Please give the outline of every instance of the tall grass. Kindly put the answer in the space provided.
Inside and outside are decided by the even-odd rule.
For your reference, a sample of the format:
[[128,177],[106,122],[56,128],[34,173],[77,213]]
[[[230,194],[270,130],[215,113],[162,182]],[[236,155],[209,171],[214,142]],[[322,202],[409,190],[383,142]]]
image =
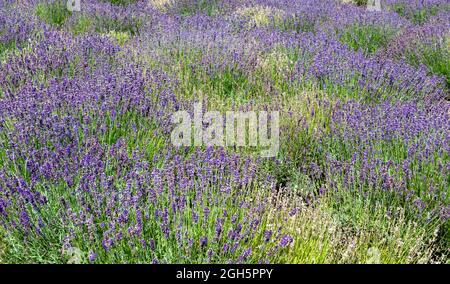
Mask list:
[[72,14],[66,7],[66,1],[60,0],[56,0],[48,3],[40,3],[36,5],[36,15],[47,23],[61,26]]

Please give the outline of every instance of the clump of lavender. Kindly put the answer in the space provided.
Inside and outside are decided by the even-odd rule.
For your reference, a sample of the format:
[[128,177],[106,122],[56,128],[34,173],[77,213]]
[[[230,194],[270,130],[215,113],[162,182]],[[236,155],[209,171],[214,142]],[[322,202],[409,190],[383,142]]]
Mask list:
[[39,29],[39,25],[35,22],[33,17],[27,14],[21,12],[25,7],[16,3],[4,3],[0,9],[0,56],[5,50],[9,49],[24,46],[29,40],[34,39],[34,33]]
[[[195,88],[204,88],[204,93],[212,93],[220,97],[234,97],[238,95],[246,98],[259,97],[263,92],[286,93],[291,94],[303,89],[324,89],[333,97],[358,99],[373,102],[389,99],[417,99],[438,100],[446,96],[444,83],[441,77],[430,75],[424,66],[413,67],[394,60],[382,59],[375,55],[367,56],[364,52],[350,50],[333,35],[319,31],[315,34],[297,34],[281,32],[276,30],[254,29],[241,33],[221,17],[211,18],[201,15],[191,17],[184,23],[170,25],[170,32],[145,35],[141,51],[137,56],[141,58],[145,56],[169,66],[176,66],[174,71],[178,79],[186,82],[180,86],[186,86],[185,93]],[[263,62],[275,51],[288,58],[290,71],[283,74],[274,74],[278,69],[261,70],[259,62]],[[197,86],[200,80],[206,80],[205,84]],[[266,76],[270,71],[274,76]],[[269,78],[277,78],[275,82]]]
[[398,60],[402,60],[413,66],[425,65],[430,71],[446,78],[446,84],[448,89],[450,86],[450,69],[448,62],[450,58],[450,49],[449,51],[450,37],[449,31],[450,25],[450,12],[442,12],[431,18],[428,22],[423,25],[417,26],[413,26],[405,30],[394,40],[388,46],[382,55]]
[[388,0],[383,2],[383,6],[390,10],[394,11],[400,15],[407,18],[416,24],[422,24],[428,20],[428,19],[436,14],[441,11],[448,11],[450,8],[448,1],[444,0],[410,0]]
[[349,189],[372,198],[380,200],[387,198],[386,202],[400,205],[408,209],[411,215],[427,218],[438,216],[444,221],[448,220],[449,205],[448,201],[449,191],[449,153],[450,105],[446,102],[431,106],[423,106],[418,102],[400,103],[385,103],[375,106],[365,106],[352,102],[337,107],[333,115],[333,121],[331,126],[330,145],[339,150],[339,155],[327,153],[327,182],[332,188]]
[[417,68],[390,59],[382,60],[376,56],[365,56],[363,52],[349,50],[336,40],[331,39],[324,34],[319,34],[313,37],[303,37],[299,44],[301,56],[296,63],[292,80],[299,78],[303,80],[308,79],[314,85],[342,98],[352,98],[368,102],[379,102],[385,100],[400,100],[423,99],[429,101],[438,101],[446,96],[444,83],[442,78],[437,76],[429,76],[427,70],[422,65]]
[[72,77],[77,75],[82,76],[88,74],[97,67],[104,66],[111,63],[112,58],[117,54],[120,48],[107,38],[101,36],[95,35],[84,37],[71,38],[63,33],[55,31],[47,31],[42,34],[39,41],[31,44],[32,51],[26,50],[19,54],[15,54],[8,57],[3,64],[0,65],[0,80],[1,88],[4,93],[13,95],[16,91],[26,84],[37,84],[48,83],[51,79],[56,80]]
[[[164,84],[167,80],[160,72],[146,71],[133,64],[116,60],[114,67],[108,64],[108,54],[116,48],[107,39],[85,36],[91,45],[79,50],[80,46],[68,39],[62,48],[69,55],[71,51],[76,52],[81,60],[87,60],[82,52],[106,51],[105,62],[99,53],[90,72],[81,72],[72,77],[64,71],[75,60],[69,57],[57,62],[42,61],[38,56],[32,58],[47,68],[46,84],[24,79],[33,77],[35,73],[17,60],[14,69],[2,64],[9,76],[4,85],[8,86],[7,95],[0,99],[0,122],[2,151],[0,155],[1,171],[0,199],[1,225],[12,235],[36,246],[46,235],[65,233],[65,246],[78,248],[89,253],[87,261],[120,262],[124,257],[140,262],[157,259],[161,262],[178,262],[182,260],[193,262],[247,262],[266,261],[267,252],[273,245],[268,241],[263,247],[255,247],[265,228],[264,216],[266,200],[270,194],[272,183],[266,177],[258,175],[258,163],[251,159],[228,153],[224,150],[198,149],[191,153],[182,149],[168,149],[163,151],[161,145],[165,140],[169,131],[169,114],[176,106],[176,100]],[[46,36],[57,52],[58,44],[66,38],[57,33],[50,33]],[[62,73],[53,74],[53,64],[60,66]],[[14,75],[25,80],[11,80]]]

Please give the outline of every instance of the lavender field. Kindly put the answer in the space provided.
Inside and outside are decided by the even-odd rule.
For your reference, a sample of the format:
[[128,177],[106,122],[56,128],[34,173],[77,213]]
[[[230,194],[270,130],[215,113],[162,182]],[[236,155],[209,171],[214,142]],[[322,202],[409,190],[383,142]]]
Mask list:
[[[197,263],[244,264],[289,263],[450,263],[450,2],[446,0],[105,0],[73,1],[57,0],[0,0],[0,263]],[[178,114],[195,118],[197,106],[205,113],[212,110],[217,114],[258,112],[260,128],[262,113],[267,113],[268,133],[274,152],[265,156],[260,129],[258,143],[252,144],[251,116],[243,133],[246,146],[226,142],[209,145],[189,136],[180,143],[173,143]],[[214,121],[204,118],[199,127],[204,134]]]

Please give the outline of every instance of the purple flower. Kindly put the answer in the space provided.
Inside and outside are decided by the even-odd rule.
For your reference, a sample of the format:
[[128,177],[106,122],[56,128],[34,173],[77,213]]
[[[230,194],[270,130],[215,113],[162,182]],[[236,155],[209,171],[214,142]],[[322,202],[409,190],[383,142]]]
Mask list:
[[204,218],[206,223],[207,218],[208,220],[209,212],[210,212],[208,207],[206,205],[203,210]]
[[272,235],[272,231],[270,230],[265,230],[264,233],[264,240],[265,242],[269,242],[270,239]]
[[214,240],[217,241],[219,240],[221,235],[222,230],[222,226],[223,220],[224,219],[218,218],[216,222],[215,231],[215,235]]
[[210,260],[211,260],[213,253],[213,252],[212,248],[210,248],[207,253],[209,261]]
[[200,247],[203,248],[207,245],[208,241],[208,238],[206,236],[202,236],[201,238],[200,236]]
[[92,250],[88,252],[90,253],[89,254],[88,256],[89,262],[93,263],[95,260],[97,256]]
[[149,245],[151,250],[154,251],[155,249],[155,242],[153,238],[149,240]]
[[284,247],[290,244],[291,242],[292,244],[293,238],[289,235],[284,235],[281,240],[280,243],[281,246]]
[[23,229],[26,231],[30,228],[30,219],[26,211],[21,211],[19,215],[19,219],[20,223],[21,224]]

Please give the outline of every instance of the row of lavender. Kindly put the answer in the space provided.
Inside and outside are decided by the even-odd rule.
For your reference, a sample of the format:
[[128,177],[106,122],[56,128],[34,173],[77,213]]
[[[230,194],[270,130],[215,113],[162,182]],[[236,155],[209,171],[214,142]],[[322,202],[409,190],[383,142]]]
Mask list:
[[[449,11],[447,1],[387,1],[386,12],[370,13],[363,8],[334,1],[119,1],[83,1],[82,12],[68,13],[60,2],[26,1],[8,1],[0,9],[0,208],[1,236],[8,245],[10,262],[64,262],[79,250],[81,262],[274,262],[283,258],[300,238],[295,229],[285,225],[306,205],[298,199],[320,203],[321,196],[332,195],[339,204],[340,192],[346,192],[365,199],[367,203],[383,203],[389,211],[402,206],[414,222],[432,224],[440,231],[439,248],[448,249],[448,234],[450,173],[450,105],[445,99],[448,95],[448,45]],[[189,104],[193,92],[199,90],[222,100],[244,100],[253,104],[291,100],[299,93],[311,89],[324,95],[315,101],[319,106],[299,116],[302,122],[283,130],[282,154],[272,162],[220,149],[178,149],[169,145],[170,113]],[[280,170],[303,172],[314,185],[311,193],[279,200],[280,191],[289,191],[294,177],[280,175]],[[424,60],[431,47],[438,51],[439,65]],[[297,141],[301,151],[290,151]]]

